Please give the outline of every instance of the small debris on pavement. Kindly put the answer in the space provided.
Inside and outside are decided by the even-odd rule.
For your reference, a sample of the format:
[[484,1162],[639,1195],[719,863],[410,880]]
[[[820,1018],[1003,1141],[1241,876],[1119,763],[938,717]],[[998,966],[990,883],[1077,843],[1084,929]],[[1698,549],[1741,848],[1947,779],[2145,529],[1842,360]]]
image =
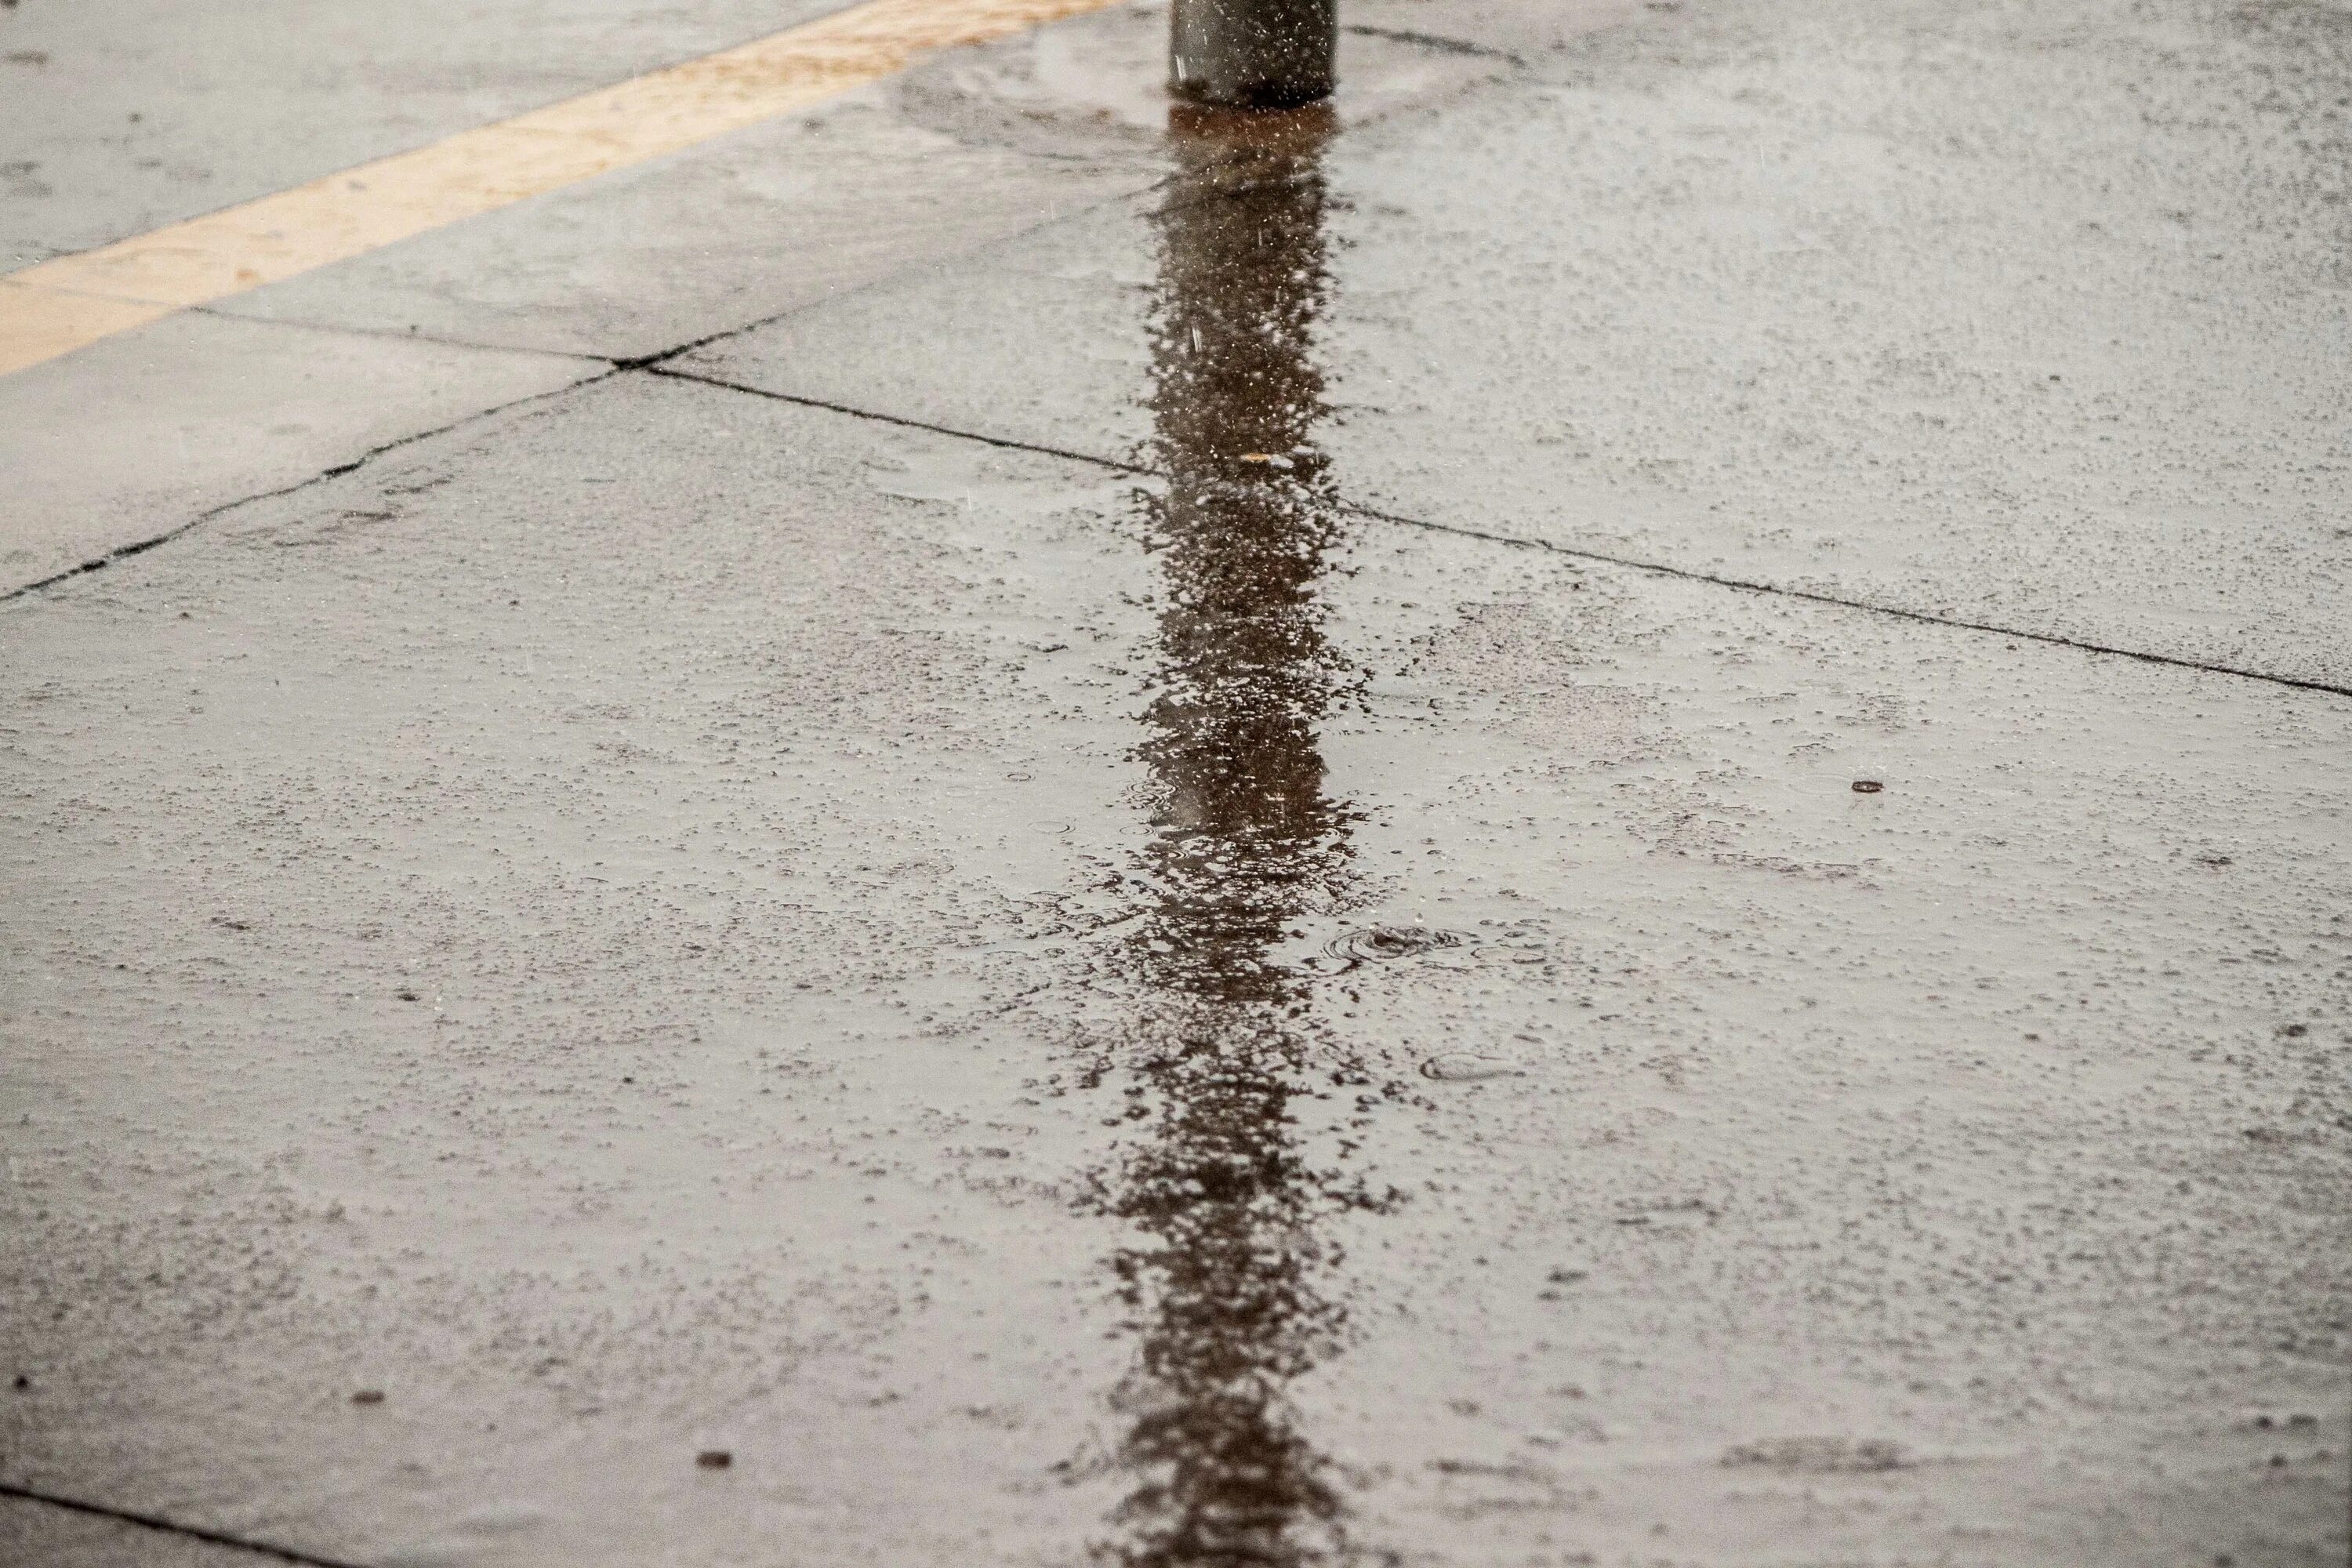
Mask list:
[[381,1389],[366,1388],[354,1391],[351,1396],[351,1402],[355,1405],[380,1405],[385,1401],[385,1394]]
[[696,1462],[700,1468],[719,1469],[731,1468],[732,1458],[730,1451],[722,1449],[706,1449],[698,1453]]
[[1866,779],[1857,779],[1853,782],[1851,788],[1856,794],[1874,794],[1883,792],[1884,784],[1880,781]]

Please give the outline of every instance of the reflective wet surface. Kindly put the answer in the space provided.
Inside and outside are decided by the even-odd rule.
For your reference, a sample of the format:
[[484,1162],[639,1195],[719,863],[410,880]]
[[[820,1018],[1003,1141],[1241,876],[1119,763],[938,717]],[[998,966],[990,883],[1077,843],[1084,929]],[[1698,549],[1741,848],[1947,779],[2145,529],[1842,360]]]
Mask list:
[[[1606,37],[1573,2],[1362,0],[1339,118],[1177,119],[1153,100],[1166,15],[1129,6],[440,239],[275,300],[286,321],[186,321],[191,396],[236,378],[205,334],[274,332],[314,414],[330,343],[461,369],[490,341],[612,351],[724,332],[665,371],[629,371],[381,452],[0,613],[0,1562],[121,1568],[129,1526],[18,1495],[80,1497],[345,1563],[417,1568],[1426,1564],[1434,1568],[1813,1563],[2331,1568],[2343,1562],[2352,1289],[2349,710],[2338,694],[2051,640],[2326,674],[2342,661],[2326,489],[2343,406],[2331,126],[2348,44],[2308,6],[2135,8],[2120,0],[1639,5]],[[146,408],[134,466],[161,485],[205,428]],[[1658,554],[1682,576],[1553,552],[1541,542]]]
[[1108,1054],[1135,1079],[1126,1139],[1105,1178],[1108,1209],[1142,1233],[1115,1261],[1137,1342],[1137,1365],[1115,1399],[1127,1426],[1116,1458],[1137,1478],[1117,1513],[1114,1560],[1153,1568],[1351,1560],[1329,1464],[1290,1402],[1291,1383],[1334,1351],[1345,1319],[1329,1279],[1339,1262],[1320,1226],[1334,1207],[1369,1202],[1359,1177],[1321,1163],[1300,1139],[1294,1100],[1319,1088],[1368,1082],[1347,1045],[1318,1021],[1306,977],[1276,956],[1299,918],[1347,904],[1351,806],[1331,794],[1318,736],[1325,714],[1359,678],[1328,637],[1319,585],[1343,526],[1318,435],[1327,409],[1314,337],[1328,289],[1322,153],[1336,122],[1328,110],[1270,113],[1178,110],[1169,133],[1178,172],[1156,216],[1160,260],[1152,311],[1150,465],[1165,481],[1142,494],[1143,528],[1159,575],[1146,742],[1153,831],[1136,879],[1148,890],[1125,955],[1146,1005]]

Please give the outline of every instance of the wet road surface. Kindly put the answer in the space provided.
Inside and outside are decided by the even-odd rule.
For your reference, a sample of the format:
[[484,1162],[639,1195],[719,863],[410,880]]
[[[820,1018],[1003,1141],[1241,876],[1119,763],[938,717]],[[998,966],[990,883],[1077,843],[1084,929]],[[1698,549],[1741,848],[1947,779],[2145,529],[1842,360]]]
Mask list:
[[[1998,133],[1957,151],[1920,126],[2034,76],[2068,27],[2074,102],[2202,100],[2216,69],[2153,55],[2176,33],[2269,70],[2248,114],[2323,113],[2326,54],[2295,73],[2266,39],[2334,39],[2305,14],[1811,5],[1556,16],[1465,6],[1449,48],[1399,15],[1339,106],[1267,116],[1196,113],[1068,85],[1149,52],[1154,13],[1116,10],[919,73],[802,135],[925,136],[1101,203],[1070,214],[965,204],[768,325],[462,422],[4,607],[5,1123],[0,1556],[47,1565],[257,1562],[246,1549],[29,1500],[63,1497],[337,1563],[2320,1563],[2343,1562],[2352,1478],[2352,872],[2339,542],[2316,480],[2344,444],[2320,153],[2196,126],[2278,189],[2262,275],[2223,298],[2251,342],[2190,388],[2152,372],[2210,342],[2202,317],[2101,359],[2075,413],[2024,384],[2004,322],[2062,310],[1947,229],[2004,177]],[[1756,275],[1700,185],[1776,176],[1775,136],[1805,152],[1770,223],[1817,226]],[[366,311],[491,241],[448,241],[308,281],[310,310]],[[645,197],[627,184],[496,220],[544,245]],[[2116,268],[2193,292],[2202,253],[2131,235]],[[1825,167],[1904,192],[1900,213],[1828,215]],[[2163,498],[2103,482],[2168,438],[2188,443]],[[1905,292],[1898,233],[1946,235],[1952,273]],[[2048,110],[2054,144],[2128,162],[2095,112]],[[2066,499],[2049,514],[1978,504],[2026,477]],[[2104,278],[2081,290],[2094,314],[2161,313]],[[2033,190],[1998,209],[2022,247],[2049,211]],[[2205,187],[2194,159],[2115,200]],[[1864,159],[1831,82],[1885,140]],[[691,279],[630,319],[701,309]],[[1633,260],[1664,300],[1627,305]]]

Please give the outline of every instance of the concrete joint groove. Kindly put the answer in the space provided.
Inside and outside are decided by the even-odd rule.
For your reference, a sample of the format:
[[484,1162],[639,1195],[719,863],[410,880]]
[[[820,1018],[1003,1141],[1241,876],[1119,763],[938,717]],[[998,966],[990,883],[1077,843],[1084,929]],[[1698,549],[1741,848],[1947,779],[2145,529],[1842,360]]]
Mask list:
[[362,1568],[362,1564],[266,1542],[251,1540],[137,1511],[71,1498],[10,1482],[0,1482],[0,1495],[115,1521],[310,1568]]

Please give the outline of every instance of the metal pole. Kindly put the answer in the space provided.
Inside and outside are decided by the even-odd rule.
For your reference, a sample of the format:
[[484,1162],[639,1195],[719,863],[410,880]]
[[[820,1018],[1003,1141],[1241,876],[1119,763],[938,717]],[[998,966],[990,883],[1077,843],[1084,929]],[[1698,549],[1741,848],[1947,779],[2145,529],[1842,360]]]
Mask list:
[[1231,107],[1272,108],[1304,104],[1328,96],[1335,84],[1338,0],[1172,0],[1171,87],[1177,96],[1202,103]]

